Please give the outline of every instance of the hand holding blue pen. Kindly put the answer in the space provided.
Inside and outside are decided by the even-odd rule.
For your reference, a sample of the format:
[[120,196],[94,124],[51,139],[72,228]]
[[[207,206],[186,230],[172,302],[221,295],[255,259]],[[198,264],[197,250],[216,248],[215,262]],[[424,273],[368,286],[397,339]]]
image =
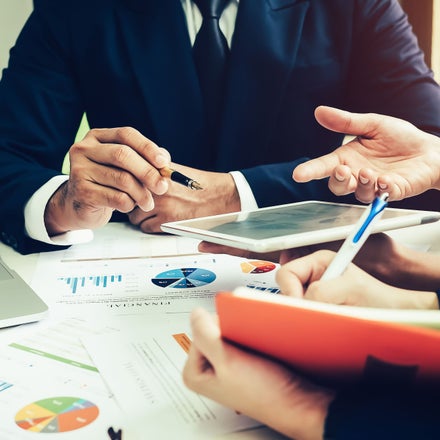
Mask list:
[[326,280],[338,277],[343,273],[359,251],[367,239],[376,223],[381,217],[387,204],[388,197],[388,193],[383,193],[382,195],[374,200],[356,224],[353,230],[343,243],[336,255],[322,276],[320,280]]

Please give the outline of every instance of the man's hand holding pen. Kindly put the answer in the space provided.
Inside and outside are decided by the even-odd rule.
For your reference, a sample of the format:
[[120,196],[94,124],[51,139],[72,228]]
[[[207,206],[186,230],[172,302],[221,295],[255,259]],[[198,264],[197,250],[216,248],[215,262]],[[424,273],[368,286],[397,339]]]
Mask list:
[[55,235],[71,230],[84,229],[92,229],[102,226],[108,222],[114,209],[126,213],[138,206],[146,212],[154,207],[153,194],[164,194],[168,189],[168,180],[160,175],[158,169],[170,164],[170,156],[167,150],[159,147],[136,130],[129,127],[90,130],[82,140],[74,144],[69,150],[70,166],[69,179],[59,188],[48,202],[45,213],[45,222],[49,235]]
[[[103,226],[109,221],[114,210],[129,214],[129,220],[146,232],[160,232],[160,222],[240,210],[239,197],[232,177],[226,173],[211,173],[172,164],[170,155],[166,149],[160,147],[133,128],[125,128],[97,129],[90,130],[83,140],[75,143],[69,150],[70,166],[69,178],[59,186],[46,205],[44,220],[49,235],[54,236],[68,231],[82,229],[93,229]],[[190,191],[197,188],[204,191]]]

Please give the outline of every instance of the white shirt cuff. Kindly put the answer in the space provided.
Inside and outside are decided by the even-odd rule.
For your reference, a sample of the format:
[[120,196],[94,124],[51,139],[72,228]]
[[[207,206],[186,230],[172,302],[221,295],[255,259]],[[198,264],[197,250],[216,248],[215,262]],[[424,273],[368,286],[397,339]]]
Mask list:
[[239,194],[241,205],[241,211],[251,211],[257,209],[258,205],[254,196],[251,188],[248,182],[242,173],[237,171],[230,172],[234,180],[237,190]]
[[93,240],[93,231],[89,229],[84,229],[71,231],[51,237],[48,235],[44,221],[44,214],[46,206],[50,198],[63,183],[68,180],[68,175],[60,175],[52,178],[34,193],[25,206],[24,212],[25,222],[25,229],[28,236],[33,239],[43,242],[55,245],[63,245],[63,246],[87,242]]

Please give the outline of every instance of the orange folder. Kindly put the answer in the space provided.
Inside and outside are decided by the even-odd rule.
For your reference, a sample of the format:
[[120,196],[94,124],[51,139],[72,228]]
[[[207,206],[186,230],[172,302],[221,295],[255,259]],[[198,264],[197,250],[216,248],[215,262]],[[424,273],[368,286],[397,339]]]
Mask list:
[[440,311],[392,310],[333,305],[256,291],[252,289],[240,288],[233,292],[221,292],[215,298],[222,336],[227,340],[274,358],[294,367],[297,371],[330,383],[346,383],[369,377],[388,380],[399,378],[407,382],[417,383],[440,381]]

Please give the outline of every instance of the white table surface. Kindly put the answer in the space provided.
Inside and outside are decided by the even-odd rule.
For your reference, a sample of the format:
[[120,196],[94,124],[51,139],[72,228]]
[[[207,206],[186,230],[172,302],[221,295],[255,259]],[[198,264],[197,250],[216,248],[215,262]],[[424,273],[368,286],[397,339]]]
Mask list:
[[[388,232],[388,234],[398,241],[415,248],[435,253],[440,253],[440,222],[401,229]],[[31,283],[36,266],[39,254],[31,254],[24,256],[18,253],[11,248],[5,245],[0,243],[0,255],[8,265],[19,273],[27,282]],[[244,431],[238,432],[221,437],[226,440],[263,440],[267,439],[280,440],[285,438],[272,430],[265,427]],[[105,228],[114,228],[117,232],[118,224],[109,224]]]

